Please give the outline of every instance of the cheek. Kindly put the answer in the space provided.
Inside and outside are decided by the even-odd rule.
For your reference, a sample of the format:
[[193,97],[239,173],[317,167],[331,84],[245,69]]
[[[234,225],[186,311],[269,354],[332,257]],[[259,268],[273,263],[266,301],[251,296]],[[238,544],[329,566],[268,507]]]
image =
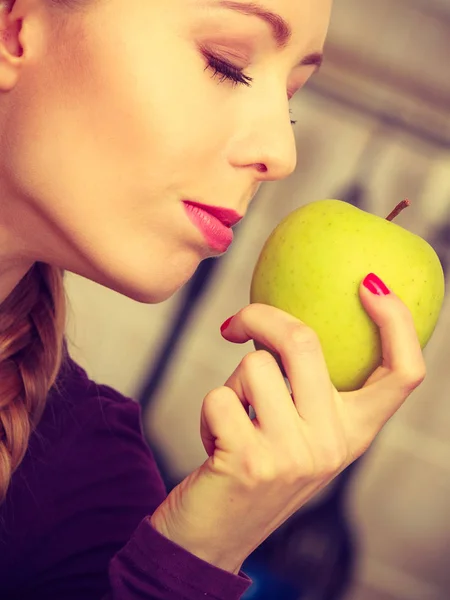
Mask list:
[[[58,57],[52,62],[47,58],[24,78],[16,112],[10,126],[15,145],[11,157],[11,170],[25,195],[29,195],[60,219],[79,221],[87,212],[95,218],[107,212],[111,219],[127,218],[130,222],[149,213],[148,195],[157,198],[167,191],[182,192],[196,190],[207,174],[218,171],[213,164],[220,156],[230,129],[216,101],[225,95],[218,83],[210,81],[210,73],[204,71],[204,61],[192,44],[172,33],[173,25],[151,29],[136,24],[143,20],[134,16],[134,22],[110,25],[91,20],[80,37],[68,30],[67,36],[75,45],[60,43],[49,55]],[[129,11],[124,13],[124,19],[131,18]],[[133,24],[134,36],[128,35]]]
[[178,30],[175,17],[167,14],[167,9],[148,18],[134,14],[132,9],[127,9],[119,27],[106,28],[105,36],[93,35],[88,37],[84,60],[89,66],[89,78],[84,77],[87,69],[83,68],[78,72],[80,88],[85,89],[88,98],[93,98],[92,122],[105,124],[109,133],[114,128],[125,152],[132,151],[138,157],[144,157],[146,170],[152,170],[152,164],[164,165],[164,170],[170,170],[175,174],[179,168],[186,171],[211,156],[211,148],[214,143],[220,147],[218,124],[224,122],[216,101],[224,96],[223,88],[210,80],[210,73],[204,73],[205,63],[192,39],[185,39]]
[[60,41],[57,54],[60,67],[55,71],[59,82],[52,94],[56,97],[53,103],[69,139],[79,156],[85,156],[89,164],[97,164],[100,171],[107,170],[109,177],[119,169],[123,179],[129,175],[144,182],[151,178],[153,184],[159,180],[159,175],[174,182],[183,181],[189,173],[203,169],[219,155],[231,128],[223,117],[233,112],[220,105],[224,98],[232,98],[235,94],[210,79],[211,72],[204,72],[205,62],[192,39],[182,35],[183,19],[169,12],[164,3],[138,2],[134,4],[110,2],[101,5],[78,26],[83,33],[68,31],[67,38],[78,41],[74,47]]

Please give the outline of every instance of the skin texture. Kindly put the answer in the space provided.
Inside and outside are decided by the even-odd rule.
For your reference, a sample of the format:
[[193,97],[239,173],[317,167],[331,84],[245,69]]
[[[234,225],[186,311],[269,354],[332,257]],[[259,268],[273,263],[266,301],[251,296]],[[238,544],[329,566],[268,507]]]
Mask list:
[[[261,183],[285,178],[294,170],[297,158],[287,98],[297,92],[314,72],[314,66],[295,66],[307,54],[322,50],[330,17],[330,0],[278,0],[270,5],[293,26],[292,43],[282,51],[276,48],[269,26],[256,17],[216,8],[203,8],[201,0],[100,0],[70,11],[54,6],[47,0],[16,0],[9,16],[3,8],[0,29],[7,33],[0,50],[0,302],[36,259],[63,267],[142,302],[159,302],[169,297],[191,277],[201,260],[213,253],[185,215],[182,198],[234,209],[243,215]],[[255,79],[250,87],[215,78],[199,45],[204,45],[217,56],[230,62]]]

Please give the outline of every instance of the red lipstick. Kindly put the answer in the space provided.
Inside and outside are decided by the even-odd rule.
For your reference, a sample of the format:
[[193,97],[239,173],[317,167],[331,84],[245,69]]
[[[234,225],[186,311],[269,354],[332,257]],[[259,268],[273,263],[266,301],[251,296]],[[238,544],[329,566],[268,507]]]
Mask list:
[[183,202],[188,216],[192,222],[202,233],[209,246],[214,250],[222,253],[226,251],[231,244],[233,239],[233,232],[231,227],[237,224],[242,218],[240,214],[233,210],[220,207],[202,204],[194,201],[184,200]]
[[207,212],[218,219],[220,221],[227,227],[232,227],[242,220],[243,216],[233,210],[225,208],[214,206],[202,204],[194,201],[186,200],[184,202],[197,207]]

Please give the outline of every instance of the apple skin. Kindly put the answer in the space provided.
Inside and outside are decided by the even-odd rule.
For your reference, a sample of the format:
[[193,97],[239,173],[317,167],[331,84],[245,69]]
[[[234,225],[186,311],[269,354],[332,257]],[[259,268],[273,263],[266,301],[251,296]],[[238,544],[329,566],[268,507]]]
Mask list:
[[332,382],[339,392],[359,389],[382,362],[381,340],[378,328],[365,311],[359,296],[359,284],[371,271],[379,276],[385,283],[411,310],[421,349],[425,348],[436,326],[444,299],[445,283],[442,266],[434,249],[423,239],[393,222],[359,209],[344,201],[330,199],[312,202],[295,210],[280,222],[264,245],[254,270],[250,291],[250,302],[268,304],[292,314],[314,330],[319,337]]

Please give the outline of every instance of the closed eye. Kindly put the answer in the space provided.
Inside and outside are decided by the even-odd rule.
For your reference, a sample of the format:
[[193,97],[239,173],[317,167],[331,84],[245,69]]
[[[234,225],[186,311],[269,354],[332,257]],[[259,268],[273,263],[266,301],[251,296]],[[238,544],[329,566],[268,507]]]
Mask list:
[[[242,69],[221,58],[219,58],[204,48],[202,51],[207,63],[205,70],[210,69],[213,71],[212,78],[216,78],[219,77],[219,83],[222,83],[229,80],[233,86],[242,85],[249,87],[251,87],[251,83],[253,82],[253,78],[245,74]],[[291,124],[294,125],[298,122],[291,120]],[[291,109],[289,113],[293,113]]]

